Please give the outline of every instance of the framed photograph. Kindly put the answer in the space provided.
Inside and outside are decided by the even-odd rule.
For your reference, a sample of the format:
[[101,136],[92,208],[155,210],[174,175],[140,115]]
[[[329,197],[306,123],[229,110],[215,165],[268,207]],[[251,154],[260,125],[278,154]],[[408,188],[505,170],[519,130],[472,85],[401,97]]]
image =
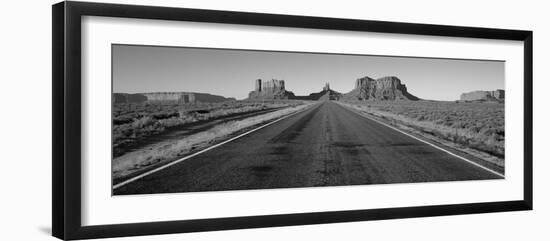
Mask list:
[[528,31],[238,12],[78,2],[60,2],[53,7],[53,235],[63,240],[329,223],[524,210],[532,210],[532,32]]

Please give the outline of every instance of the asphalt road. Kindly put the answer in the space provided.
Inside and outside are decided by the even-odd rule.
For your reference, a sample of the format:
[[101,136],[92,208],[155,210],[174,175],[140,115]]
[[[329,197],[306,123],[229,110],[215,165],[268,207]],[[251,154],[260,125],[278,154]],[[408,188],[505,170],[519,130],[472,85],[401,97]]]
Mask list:
[[337,104],[328,102],[321,102],[307,110],[228,143],[118,188],[114,190],[114,194],[134,194],[254,189],[374,184],[490,179],[498,179],[502,177],[475,166],[429,145],[351,111]]

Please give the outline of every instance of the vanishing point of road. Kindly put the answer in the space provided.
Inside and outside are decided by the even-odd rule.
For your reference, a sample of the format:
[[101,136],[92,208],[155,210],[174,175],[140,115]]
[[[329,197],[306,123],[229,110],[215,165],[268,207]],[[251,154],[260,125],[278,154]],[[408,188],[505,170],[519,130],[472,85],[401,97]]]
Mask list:
[[490,179],[498,179],[502,177],[447,153],[430,145],[356,113],[330,101],[325,101],[314,105],[306,110],[215,148],[167,168],[143,177],[113,190],[115,195],[228,190],[352,185],[467,180]]

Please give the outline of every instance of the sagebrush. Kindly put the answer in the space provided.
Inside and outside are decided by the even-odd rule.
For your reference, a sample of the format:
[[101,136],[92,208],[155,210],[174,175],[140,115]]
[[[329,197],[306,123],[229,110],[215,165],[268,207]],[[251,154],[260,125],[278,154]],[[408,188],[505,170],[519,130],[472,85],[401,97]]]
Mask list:
[[485,152],[500,158],[504,158],[505,148],[505,138],[504,107],[504,103],[486,102],[473,102],[467,103],[461,102],[439,101],[357,101],[353,102],[347,102],[363,110],[383,116],[389,119],[398,120],[414,128],[426,133]]

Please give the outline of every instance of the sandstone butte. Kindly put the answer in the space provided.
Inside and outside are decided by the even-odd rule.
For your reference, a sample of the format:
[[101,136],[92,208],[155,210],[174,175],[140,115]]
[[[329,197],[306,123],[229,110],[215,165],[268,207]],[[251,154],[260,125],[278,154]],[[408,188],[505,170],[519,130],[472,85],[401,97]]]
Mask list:
[[383,78],[374,79],[366,76],[356,80],[354,89],[348,93],[343,96],[344,99],[351,100],[419,100],[419,98],[409,93],[408,92],[406,86],[402,84],[400,79],[394,76],[382,77]]

